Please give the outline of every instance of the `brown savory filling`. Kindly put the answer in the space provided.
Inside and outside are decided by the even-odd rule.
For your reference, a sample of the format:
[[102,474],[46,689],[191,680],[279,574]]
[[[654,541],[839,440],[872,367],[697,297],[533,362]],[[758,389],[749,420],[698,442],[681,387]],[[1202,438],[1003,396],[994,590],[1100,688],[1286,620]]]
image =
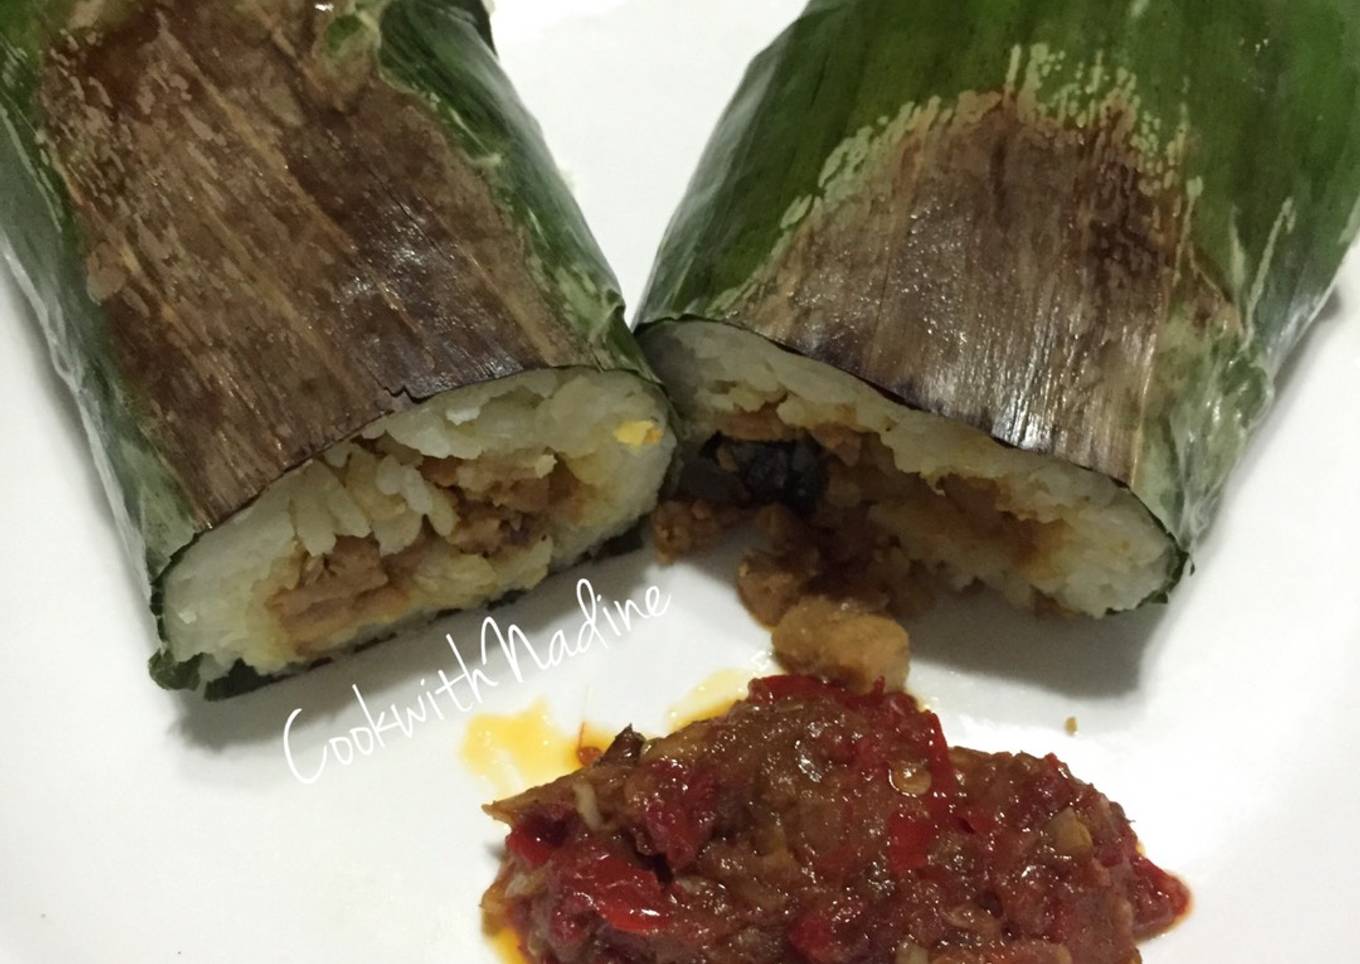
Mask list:
[[[804,431],[781,422],[772,404],[756,412],[726,415],[717,433],[686,467],[680,498],[660,506],[653,518],[653,536],[660,556],[669,560],[715,543],[737,518],[753,514],[769,545],[746,555],[736,580],[742,600],[757,619],[776,629],[807,595],[852,602],[857,608],[907,619],[931,607],[939,587],[966,588],[940,562],[954,552],[982,559],[982,565],[1023,573],[1043,568],[1047,549],[1061,539],[1066,523],[1022,518],[1007,510],[1004,483],[950,475],[933,480],[897,469],[891,451],[874,435],[831,423]],[[1054,605],[1038,594],[1026,601],[1039,608]]]
[[[566,465],[558,460],[546,475],[535,472],[532,459],[512,460],[490,456],[476,459],[420,458],[414,467],[445,501],[449,523],[443,535],[426,519],[408,546],[384,555],[378,536],[338,536],[331,551],[315,556],[300,548],[290,561],[290,579],[266,601],[294,647],[303,654],[354,628],[399,619],[424,592],[419,574],[432,563],[461,556],[497,559],[530,546],[549,533],[553,525],[570,521],[577,512],[584,487]],[[383,453],[364,441],[357,446],[380,457]],[[417,456],[408,449],[402,454],[413,461]]]
[[903,694],[876,690],[864,696],[801,675],[755,681],[747,699],[722,716],[694,724],[667,738],[648,741],[627,729],[600,759],[577,773],[486,808],[510,827],[502,870],[482,902],[491,921],[513,927],[531,961],[559,964],[1133,964],[1140,959],[1135,943],[1168,928],[1189,906],[1185,886],[1147,860],[1121,807],[1075,777],[1058,759],[948,748],[937,718]]

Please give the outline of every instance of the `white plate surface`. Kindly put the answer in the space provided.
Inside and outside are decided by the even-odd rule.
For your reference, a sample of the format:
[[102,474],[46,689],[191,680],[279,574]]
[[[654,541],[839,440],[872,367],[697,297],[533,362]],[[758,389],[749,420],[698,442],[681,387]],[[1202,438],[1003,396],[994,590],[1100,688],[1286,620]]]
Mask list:
[[[495,792],[459,756],[469,717],[451,713],[306,786],[290,773],[280,739],[289,714],[301,709],[292,737],[300,768],[313,769],[324,741],[364,722],[350,687],[357,684],[372,708],[414,703],[424,680],[455,669],[445,631],[475,650],[481,613],[450,618],[431,631],[226,705],[209,706],[157,690],[144,673],[152,631],[112,528],[75,416],[16,293],[0,286],[0,648],[0,960],[21,962],[496,961],[481,935],[476,901],[493,874],[499,830],[477,808]],[[916,626],[912,688],[940,713],[953,743],[1054,753],[1127,807],[1153,858],[1186,877],[1197,895],[1191,918],[1145,951],[1148,962],[1343,960],[1352,952],[1353,903],[1360,894],[1360,600],[1360,324],[1360,265],[1353,262],[1328,310],[1287,372],[1280,402],[1235,478],[1198,568],[1170,605],[1099,623],[1038,623],[983,596],[948,604]],[[541,122],[631,300],[639,294],[663,227],[744,64],[802,5],[796,0],[501,0],[495,21],[504,62]],[[482,712],[515,712],[546,696],[564,731],[582,722],[662,731],[667,709],[715,670],[755,665],[768,640],[739,607],[728,581],[737,553],[733,551],[663,570],[642,552],[557,578],[495,618],[544,641],[555,628],[578,631],[575,579],[586,575],[606,597],[637,599],[655,584],[670,607],[612,645],[519,681],[496,659]],[[1066,717],[1079,717],[1079,736],[1064,733]]]

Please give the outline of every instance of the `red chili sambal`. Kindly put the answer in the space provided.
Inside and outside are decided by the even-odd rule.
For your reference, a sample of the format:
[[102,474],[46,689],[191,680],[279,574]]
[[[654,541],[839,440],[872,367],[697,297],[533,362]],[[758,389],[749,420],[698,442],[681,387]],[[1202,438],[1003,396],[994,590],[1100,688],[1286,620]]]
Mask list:
[[900,692],[861,695],[806,677],[776,677],[752,683],[748,698],[721,716],[650,742],[627,729],[595,763],[563,779],[487,808],[510,827],[502,871],[483,902],[489,916],[514,927],[529,958],[548,964],[629,964],[634,961],[717,964],[1127,964],[1139,960],[1135,942],[1168,928],[1189,906],[1185,886],[1141,855],[1136,837],[1120,807],[1072,775],[1058,759],[949,749],[937,718]]

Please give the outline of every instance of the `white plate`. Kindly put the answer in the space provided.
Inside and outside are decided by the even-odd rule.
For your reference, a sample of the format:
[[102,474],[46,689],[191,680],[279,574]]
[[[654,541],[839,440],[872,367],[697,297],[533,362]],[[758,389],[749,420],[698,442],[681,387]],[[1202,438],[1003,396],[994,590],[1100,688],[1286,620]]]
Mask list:
[[[301,709],[293,741],[301,768],[313,767],[325,740],[363,722],[350,688],[357,683],[372,707],[413,703],[438,670],[455,671],[443,631],[475,650],[480,614],[452,618],[432,631],[226,705],[208,706],[157,690],[144,673],[152,632],[118,545],[72,409],[16,296],[6,290],[0,308],[0,530],[5,540],[0,596],[0,959],[27,962],[496,961],[481,935],[476,901],[493,874],[499,830],[477,808],[496,792],[460,759],[468,716],[434,720],[344,769],[334,764],[311,786],[294,779],[282,752],[281,731],[292,710]],[[948,605],[917,626],[912,688],[940,711],[951,741],[987,749],[1053,751],[1130,810],[1153,858],[1186,877],[1197,898],[1189,921],[1145,949],[1148,962],[1339,960],[1352,945],[1352,906],[1360,891],[1360,776],[1354,766],[1360,738],[1360,431],[1360,266],[1352,265],[1332,306],[1287,373],[1281,402],[1234,480],[1216,529],[1172,605],[1101,623],[1037,623],[983,597]],[[635,300],[663,227],[714,121],[749,58],[800,8],[803,0],[502,0],[495,20],[504,61],[542,123],[627,291]],[[583,721],[663,730],[668,708],[716,669],[750,666],[768,640],[741,610],[727,580],[736,557],[734,551],[664,571],[640,553],[559,578],[495,617],[543,641],[554,628],[578,629],[574,579],[585,574],[610,598],[636,597],[655,584],[670,598],[669,609],[614,644],[519,682],[496,660],[484,711],[513,712],[546,695],[562,729]],[[1079,717],[1079,736],[1063,732],[1067,716]]]

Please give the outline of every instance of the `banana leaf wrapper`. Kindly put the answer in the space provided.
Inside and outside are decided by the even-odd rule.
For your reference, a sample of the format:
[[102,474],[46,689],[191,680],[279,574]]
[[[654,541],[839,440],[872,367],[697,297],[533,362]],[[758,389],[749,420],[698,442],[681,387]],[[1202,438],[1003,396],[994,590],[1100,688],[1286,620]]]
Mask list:
[[971,426],[1005,445],[1090,470],[1127,488],[1150,511],[1172,545],[1158,599],[1178,581],[1245,443],[1272,400],[1279,371],[1324,303],[1360,222],[1360,6],[1328,0],[1138,0],[1134,2],[970,0],[817,0],[752,64],[714,133],[665,237],[639,315],[641,341],[668,383],[655,333],[697,322],[722,322],[853,375],[906,406]]
[[[619,370],[653,380],[627,329],[617,285],[531,118],[499,67],[481,0],[362,0],[322,5],[282,0],[200,3],[183,0],[10,0],[0,12],[0,218],[5,254],[49,340],[53,361],[75,395],[127,549],[138,562],[153,611],[162,616],[164,578],[199,536],[232,518],[285,474],[374,422],[444,392],[541,369]],[[151,665],[161,684],[230,696],[263,681],[246,665],[206,685],[195,664],[161,651]]]

